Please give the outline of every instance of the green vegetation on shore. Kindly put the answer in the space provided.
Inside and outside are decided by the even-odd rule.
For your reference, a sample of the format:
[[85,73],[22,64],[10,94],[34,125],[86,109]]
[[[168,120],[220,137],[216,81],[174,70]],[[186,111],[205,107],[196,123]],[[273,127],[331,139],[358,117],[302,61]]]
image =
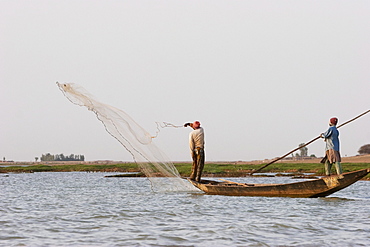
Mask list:
[[138,172],[139,170],[138,165],[134,163],[126,163],[122,164],[74,164],[52,165],[48,165],[42,164],[26,166],[16,166],[0,167],[0,173],[21,173],[44,172],[84,172],[82,171],[89,172]]
[[[83,172],[81,171],[90,172],[140,172],[139,166],[135,163],[121,163],[117,164],[76,164],[50,165],[42,164],[26,166],[16,166],[0,167],[0,173],[21,173],[44,172]],[[206,163],[203,173],[203,177],[241,177],[245,176],[254,169],[257,169],[263,165],[223,163]],[[267,167],[260,172],[265,173],[287,173],[294,174],[311,173],[315,175],[324,175],[324,166],[320,163],[300,163],[296,164],[292,163],[276,163]],[[344,172],[353,171],[368,168],[370,168],[370,163],[343,163],[342,165]],[[176,163],[175,165],[181,176],[188,177],[190,174],[192,163]],[[369,174],[366,178],[370,178]],[[259,174],[253,174],[257,176]]]
[[[246,164],[234,164],[227,163],[223,164],[206,164],[203,173],[205,177],[209,176],[224,177],[240,177],[248,175],[252,171],[262,166],[263,164],[256,165]],[[267,167],[260,172],[263,173],[290,173],[294,174],[311,173],[316,176],[323,175],[325,174],[324,165],[320,163],[276,163]],[[370,168],[370,163],[342,163],[343,172],[347,172]],[[176,167],[181,175],[186,176],[190,175],[191,164],[175,164]],[[258,172],[253,175],[258,176]],[[334,166],[332,172],[334,172]],[[370,177],[369,175],[366,177]]]

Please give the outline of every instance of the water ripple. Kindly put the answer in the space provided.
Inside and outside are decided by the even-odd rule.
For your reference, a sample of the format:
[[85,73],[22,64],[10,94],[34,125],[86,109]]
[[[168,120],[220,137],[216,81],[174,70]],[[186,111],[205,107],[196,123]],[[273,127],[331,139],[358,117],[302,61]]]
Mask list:
[[212,196],[197,192],[155,193],[150,190],[150,183],[144,178],[130,178],[106,179],[102,173],[79,173],[51,173],[11,174],[7,177],[0,177],[0,246],[210,246],[214,247],[221,246],[338,246],[366,246],[370,241],[370,211],[368,182],[361,181],[331,197],[325,198],[280,198]]

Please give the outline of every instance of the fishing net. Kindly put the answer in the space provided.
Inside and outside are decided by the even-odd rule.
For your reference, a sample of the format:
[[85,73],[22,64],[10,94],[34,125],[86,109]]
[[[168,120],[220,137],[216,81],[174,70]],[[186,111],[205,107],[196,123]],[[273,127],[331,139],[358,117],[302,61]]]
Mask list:
[[88,110],[94,112],[98,120],[102,122],[107,132],[119,142],[132,156],[134,160],[139,166],[141,170],[151,182],[152,189],[157,192],[166,191],[185,191],[194,190],[194,187],[187,181],[181,178],[177,170],[172,162],[167,157],[153,142],[153,138],[157,137],[161,128],[170,127],[181,127],[166,123],[157,123],[157,131],[155,136],[152,136],[137,123],[125,112],[112,106],[102,103],[97,100],[88,92],[82,87],[73,83],[57,83],[59,88],[67,98],[74,104],[87,107]]

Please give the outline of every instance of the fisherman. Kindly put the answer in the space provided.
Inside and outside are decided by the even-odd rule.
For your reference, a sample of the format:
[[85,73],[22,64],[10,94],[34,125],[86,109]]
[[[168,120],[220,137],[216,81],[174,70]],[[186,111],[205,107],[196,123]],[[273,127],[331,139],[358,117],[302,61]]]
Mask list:
[[189,126],[193,128],[193,130],[189,135],[189,143],[192,157],[193,161],[192,169],[190,177],[191,180],[196,180],[194,181],[200,182],[202,173],[204,166],[205,159],[204,144],[205,144],[204,139],[204,131],[202,127],[200,127],[200,122],[198,121],[193,122],[195,123],[186,123],[185,122],[184,127],[188,127]]
[[332,117],[329,122],[329,126],[330,126],[328,130],[320,135],[321,138],[325,138],[326,145],[325,152],[325,156],[324,160],[325,164],[325,171],[327,176],[330,176],[330,173],[332,165],[335,164],[336,171],[338,175],[342,174],[341,159],[340,153],[339,150],[340,146],[339,139],[339,131],[338,131],[336,126],[338,122],[338,120],[336,117]]

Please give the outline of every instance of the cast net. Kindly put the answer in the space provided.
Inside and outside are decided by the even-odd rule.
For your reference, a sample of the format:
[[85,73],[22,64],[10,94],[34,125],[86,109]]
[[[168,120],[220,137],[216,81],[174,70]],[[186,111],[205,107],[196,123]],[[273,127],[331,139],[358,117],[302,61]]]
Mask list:
[[125,112],[112,106],[100,102],[82,87],[73,83],[57,83],[58,87],[69,100],[74,104],[87,107],[88,110],[94,112],[98,120],[102,122],[107,132],[119,142],[131,155],[142,171],[150,181],[153,191],[159,192],[168,191],[184,191],[195,190],[193,186],[187,181],[181,178],[173,163],[169,159],[153,142],[153,138],[158,136],[159,128],[172,127],[181,127],[166,123],[161,124],[157,123],[157,132],[155,136],[152,136],[137,123]]

